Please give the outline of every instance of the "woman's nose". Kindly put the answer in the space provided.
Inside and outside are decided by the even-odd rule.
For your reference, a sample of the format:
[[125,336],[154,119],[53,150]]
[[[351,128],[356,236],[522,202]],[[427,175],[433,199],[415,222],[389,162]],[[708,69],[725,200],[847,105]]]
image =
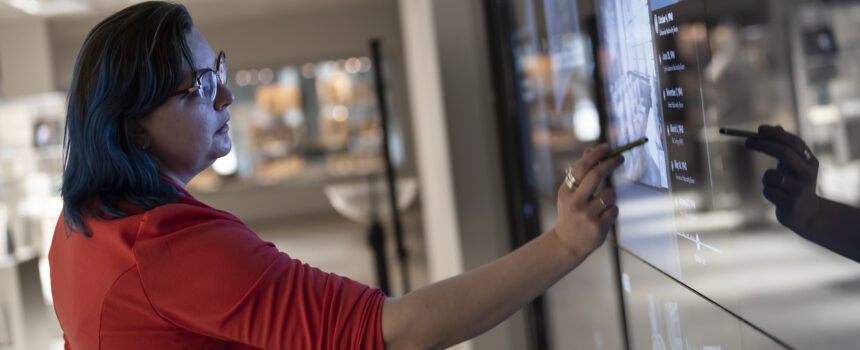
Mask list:
[[214,106],[216,110],[222,110],[226,108],[232,104],[234,100],[234,96],[230,88],[225,84],[219,83]]

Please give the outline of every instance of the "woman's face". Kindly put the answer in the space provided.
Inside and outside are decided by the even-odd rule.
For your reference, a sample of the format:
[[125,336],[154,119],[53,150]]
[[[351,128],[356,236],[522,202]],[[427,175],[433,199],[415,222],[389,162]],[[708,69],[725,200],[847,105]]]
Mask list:
[[[161,171],[175,180],[186,183],[197,174],[207,168],[217,159],[227,154],[232,146],[228,131],[229,112],[227,108],[234,100],[233,94],[227,86],[218,84],[215,101],[200,97],[197,93],[183,94],[171,97],[151,114],[141,120],[143,146],[156,158]],[[188,44],[193,55],[195,69],[199,70],[207,68],[216,69],[217,57],[203,36],[193,29],[187,36]],[[183,91],[197,83],[189,73],[180,87]]]

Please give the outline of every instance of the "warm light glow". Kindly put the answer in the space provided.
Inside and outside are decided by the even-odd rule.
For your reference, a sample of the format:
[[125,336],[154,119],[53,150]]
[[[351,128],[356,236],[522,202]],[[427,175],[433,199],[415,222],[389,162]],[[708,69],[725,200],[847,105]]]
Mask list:
[[539,84],[544,84],[551,80],[551,62],[549,56],[541,53],[542,54],[530,54],[525,56],[523,60],[523,67],[529,82],[536,85]]
[[301,69],[302,75],[305,79],[311,79],[315,77],[316,73],[316,65],[313,63],[307,63],[303,65]]
[[274,74],[271,68],[264,68],[259,71],[258,76],[260,83],[264,84],[268,84],[272,82],[274,78]]
[[282,115],[289,111],[301,109],[301,90],[296,86],[287,86],[280,84],[269,85],[261,86],[256,89],[256,98],[257,106],[270,115]]
[[236,73],[235,80],[238,85],[243,87],[249,85],[251,80],[251,73],[245,70],[241,70]]
[[600,136],[601,126],[600,128],[599,114],[593,102],[589,100],[582,100],[577,105],[573,117],[574,131],[576,136],[580,141],[587,142],[596,141]]
[[334,107],[332,111],[332,115],[333,119],[339,122],[344,122],[348,119],[349,115],[349,111],[347,107],[342,105],[339,105]]
[[353,82],[351,78],[346,73],[338,71],[331,77],[330,82],[333,89],[334,93],[335,100],[341,103],[344,103],[352,100],[353,94]]
[[38,1],[32,0],[8,0],[7,3],[11,6],[22,11],[32,15],[38,15],[41,9],[41,5]]
[[357,58],[351,58],[346,61],[345,68],[346,72],[350,74],[354,74],[358,73],[361,69],[361,60]]
[[298,88],[300,82],[299,78],[299,74],[295,67],[289,66],[281,69],[278,74],[278,84],[288,87],[293,87]]
[[372,61],[367,57],[362,57],[358,60],[360,60],[360,72],[365,73],[369,71],[372,67]]
[[234,146],[227,155],[218,159],[213,163],[212,167],[214,171],[220,175],[225,176],[233,175],[237,172],[238,168],[238,161]]
[[90,11],[90,6],[80,1],[68,0],[38,1],[36,0],[2,0],[8,5],[28,14],[36,16],[43,16],[47,17],[65,14],[81,13]]

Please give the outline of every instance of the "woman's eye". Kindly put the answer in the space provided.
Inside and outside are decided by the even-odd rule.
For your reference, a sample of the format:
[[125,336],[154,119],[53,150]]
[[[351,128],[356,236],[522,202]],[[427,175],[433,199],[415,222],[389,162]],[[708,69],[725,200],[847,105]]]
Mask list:
[[201,96],[201,91],[202,90],[198,89],[196,91],[188,93],[186,96],[189,98],[197,98]]

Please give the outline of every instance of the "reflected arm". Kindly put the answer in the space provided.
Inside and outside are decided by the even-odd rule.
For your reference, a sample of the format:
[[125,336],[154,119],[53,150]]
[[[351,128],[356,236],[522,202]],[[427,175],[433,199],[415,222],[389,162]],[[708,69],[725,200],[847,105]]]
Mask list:
[[860,209],[820,197],[818,214],[808,227],[794,230],[803,237],[850,259],[860,262],[860,226]]
[[819,197],[816,193],[819,167],[819,162],[802,139],[778,126],[763,125],[759,127],[757,137],[748,138],[745,145],[751,149],[772,156],[778,160],[777,168],[766,171],[762,179],[764,197],[776,206],[776,216],[779,222],[803,237],[850,259],[860,262],[860,232],[856,232],[860,224],[860,209]]

